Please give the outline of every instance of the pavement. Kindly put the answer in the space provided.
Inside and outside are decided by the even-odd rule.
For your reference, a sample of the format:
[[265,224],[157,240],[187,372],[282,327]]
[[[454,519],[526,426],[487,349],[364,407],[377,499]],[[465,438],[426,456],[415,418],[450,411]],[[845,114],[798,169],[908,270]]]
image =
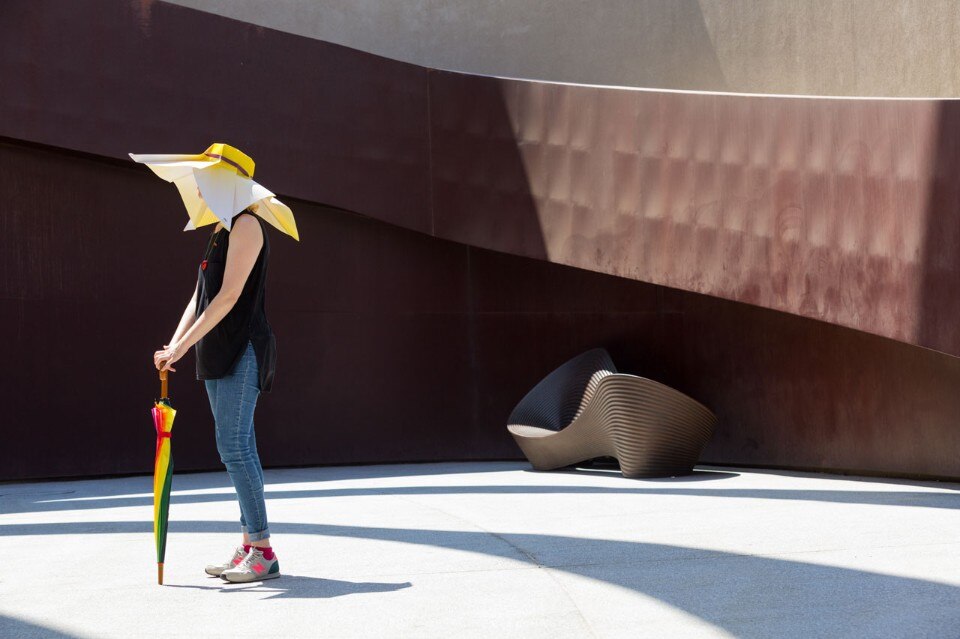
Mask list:
[[156,584],[151,477],[0,484],[0,635],[3,639],[172,637],[313,638],[665,638],[960,637],[960,484],[700,466],[692,476],[652,480],[626,479],[614,470],[533,471],[526,462],[472,462],[265,469],[267,515],[282,577],[262,582],[230,585],[203,572],[204,565],[226,559],[239,539],[239,506],[226,472],[174,474],[163,586]]

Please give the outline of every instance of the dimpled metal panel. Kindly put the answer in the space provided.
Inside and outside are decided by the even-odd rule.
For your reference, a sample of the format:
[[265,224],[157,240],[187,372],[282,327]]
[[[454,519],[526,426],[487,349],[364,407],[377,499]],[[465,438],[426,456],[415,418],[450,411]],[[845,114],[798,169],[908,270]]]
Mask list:
[[[960,217],[957,101],[934,100],[836,99],[667,92],[572,85],[431,73],[434,165],[445,167],[434,174],[436,234],[467,243],[780,310],[960,355],[960,324],[951,320],[960,310]],[[477,112],[498,114],[513,127],[515,147],[509,148],[501,131],[478,125]],[[526,179],[529,202],[503,173],[516,164]]]

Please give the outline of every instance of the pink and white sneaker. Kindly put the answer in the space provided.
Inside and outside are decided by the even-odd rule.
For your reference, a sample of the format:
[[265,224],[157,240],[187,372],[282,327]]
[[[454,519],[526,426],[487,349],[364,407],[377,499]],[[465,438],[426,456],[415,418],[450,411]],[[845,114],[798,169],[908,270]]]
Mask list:
[[205,568],[205,572],[209,575],[214,576],[220,576],[224,570],[237,566],[247,554],[242,545],[241,546],[236,547],[233,555],[230,560],[222,564],[214,565],[209,565]]
[[221,572],[220,577],[232,583],[251,582],[280,577],[280,572],[278,560],[275,553],[273,559],[265,559],[262,549],[253,546],[250,550],[237,565]]

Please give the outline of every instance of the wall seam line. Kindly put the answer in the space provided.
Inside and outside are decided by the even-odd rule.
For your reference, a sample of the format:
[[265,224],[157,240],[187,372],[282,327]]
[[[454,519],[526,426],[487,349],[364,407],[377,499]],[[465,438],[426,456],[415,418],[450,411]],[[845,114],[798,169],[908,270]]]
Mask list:
[[432,131],[432,112],[431,79],[432,69],[427,68],[426,82],[427,86],[427,116],[428,152],[428,189],[430,220],[430,234],[436,237],[435,228],[434,189],[433,160]]

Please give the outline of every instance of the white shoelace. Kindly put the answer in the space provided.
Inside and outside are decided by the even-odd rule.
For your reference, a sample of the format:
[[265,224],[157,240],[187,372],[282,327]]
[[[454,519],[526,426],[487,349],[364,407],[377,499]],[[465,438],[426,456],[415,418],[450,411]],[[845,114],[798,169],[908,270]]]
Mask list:
[[245,556],[243,560],[236,568],[242,570],[252,570],[252,565],[258,561],[263,556],[263,552],[253,547],[249,553]]

